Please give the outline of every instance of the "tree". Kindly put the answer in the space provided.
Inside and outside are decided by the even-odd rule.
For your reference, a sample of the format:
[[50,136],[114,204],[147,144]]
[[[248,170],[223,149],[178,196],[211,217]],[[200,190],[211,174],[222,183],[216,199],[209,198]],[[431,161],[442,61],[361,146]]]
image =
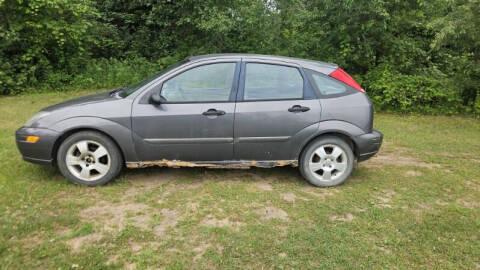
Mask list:
[[0,14],[1,18],[0,29],[0,56],[2,60],[0,64],[0,93],[5,94],[17,92],[26,87],[31,87],[40,81],[48,80],[52,71],[57,69],[64,70],[66,76],[75,72],[79,64],[88,54],[88,43],[93,42],[89,38],[88,31],[95,16],[95,12],[90,1],[86,0],[37,0],[33,1],[13,0],[3,0],[0,4]]
[[435,38],[431,42],[431,48],[434,52],[446,54],[448,59],[446,68],[453,77],[457,86],[461,88],[461,94],[463,101],[463,105],[468,105],[473,107],[477,104],[477,100],[480,92],[480,0],[462,0],[460,1],[446,1],[440,10],[442,15],[435,19],[430,25],[436,32]]

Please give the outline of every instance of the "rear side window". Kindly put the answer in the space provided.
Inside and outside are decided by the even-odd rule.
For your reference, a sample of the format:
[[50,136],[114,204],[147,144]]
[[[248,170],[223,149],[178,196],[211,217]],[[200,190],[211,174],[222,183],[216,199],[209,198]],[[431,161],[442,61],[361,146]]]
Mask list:
[[271,100],[294,99],[299,99],[303,98],[303,78],[298,69],[297,68],[271,64],[247,63],[245,77],[244,100]]
[[236,63],[219,63],[217,64],[209,64],[193,68],[182,73],[170,79],[163,84],[161,94],[168,102],[178,102],[182,103],[187,102],[209,102],[228,101],[232,87]]
[[311,72],[311,77],[313,80],[313,82],[318,90],[322,95],[328,95],[341,94],[347,92],[347,88],[343,83],[339,82],[336,80],[325,75],[313,72]]

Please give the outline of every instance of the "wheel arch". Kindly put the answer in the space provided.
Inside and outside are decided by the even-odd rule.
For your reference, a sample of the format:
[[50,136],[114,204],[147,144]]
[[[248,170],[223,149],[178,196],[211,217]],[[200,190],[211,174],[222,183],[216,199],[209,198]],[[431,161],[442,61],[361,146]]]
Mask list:
[[328,121],[320,122],[317,131],[304,141],[296,155],[299,161],[302,154],[308,145],[315,140],[321,137],[328,136],[334,136],[339,138],[343,140],[349,144],[352,148],[355,157],[358,157],[359,153],[359,149],[357,144],[354,139],[354,137],[365,133],[362,129],[350,123],[343,121],[331,120],[333,121]]
[[300,160],[300,158],[303,153],[308,145],[314,141],[322,137],[328,136],[332,136],[340,138],[348,144],[349,144],[352,149],[353,153],[354,151],[354,156],[357,157],[358,155],[358,148],[355,142],[349,135],[342,132],[336,131],[329,131],[317,134],[311,138],[303,145],[302,144],[301,150],[298,155],[298,160]]
[[96,128],[88,127],[76,127],[78,128],[73,128],[65,131],[58,137],[54,143],[51,154],[53,163],[56,164],[57,160],[57,154],[61,144],[70,136],[76,133],[84,131],[91,131],[99,133],[105,136],[111,140],[116,146],[120,151],[123,164],[125,161],[125,152],[124,150],[117,141],[117,140],[110,135],[104,131]]
[[58,149],[58,148],[65,138],[74,133],[83,130],[89,130],[98,132],[106,136],[112,140],[120,150],[124,162],[133,162],[138,161],[134,141],[134,134],[132,134],[130,117],[126,118],[122,118],[115,121],[105,118],[86,116],[76,117],[65,119],[54,124],[54,125],[49,128],[61,134],[55,142],[55,146],[52,150],[52,156]]

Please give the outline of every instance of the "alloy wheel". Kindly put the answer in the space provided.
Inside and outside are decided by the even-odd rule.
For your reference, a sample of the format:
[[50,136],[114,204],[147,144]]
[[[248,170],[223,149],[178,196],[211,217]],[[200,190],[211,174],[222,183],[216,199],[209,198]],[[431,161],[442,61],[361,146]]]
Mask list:
[[331,144],[327,144],[323,145],[314,150],[309,159],[309,169],[315,178],[321,181],[327,182],[334,181],[343,175],[347,169],[348,159],[347,155],[343,149],[337,145]]
[[97,142],[89,140],[84,140],[74,143],[68,150],[65,159],[68,170],[76,177],[85,181],[94,181],[101,178],[107,174],[110,169],[111,163],[110,155],[105,147],[101,144]]

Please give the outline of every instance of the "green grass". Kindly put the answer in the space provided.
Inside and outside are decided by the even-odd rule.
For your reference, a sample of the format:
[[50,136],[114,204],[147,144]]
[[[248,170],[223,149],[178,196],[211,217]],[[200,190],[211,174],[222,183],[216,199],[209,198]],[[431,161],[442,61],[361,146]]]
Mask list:
[[0,269],[53,268],[57,269],[162,268],[172,269],[199,268],[255,269],[264,268],[451,268],[479,269],[480,262],[480,121],[473,119],[457,117],[376,114],[375,126],[385,134],[385,143],[378,157],[358,165],[350,180],[342,186],[326,189],[315,188],[307,184],[295,168],[254,169],[248,170],[168,169],[160,168],[125,170],[117,181],[103,187],[89,188],[70,184],[53,168],[39,166],[23,162],[15,146],[14,131],[40,108],[74,96],[87,94],[92,91],[36,94],[0,98]]

